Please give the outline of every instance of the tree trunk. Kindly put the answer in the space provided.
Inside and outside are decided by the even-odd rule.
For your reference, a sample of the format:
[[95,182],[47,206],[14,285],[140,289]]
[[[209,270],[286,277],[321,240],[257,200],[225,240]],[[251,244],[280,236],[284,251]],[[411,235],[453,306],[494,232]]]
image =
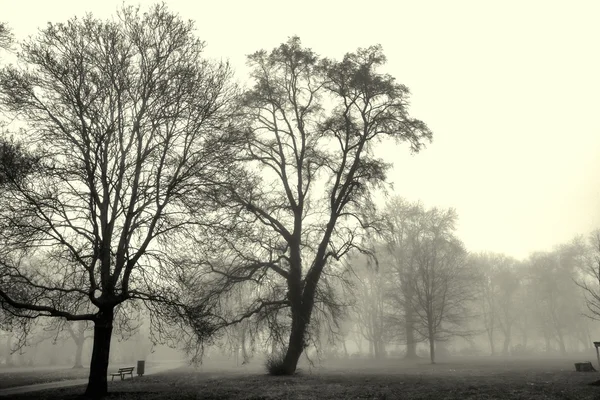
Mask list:
[[407,288],[405,296],[404,306],[405,320],[406,349],[406,353],[405,358],[413,360],[418,358],[417,351],[416,353],[417,343],[415,338],[414,325],[414,316],[413,310],[411,304],[412,291]]
[[242,360],[243,358],[242,365],[248,364],[250,360],[247,350],[246,345],[246,328],[242,326],[241,342]]
[[107,377],[110,351],[111,337],[113,326],[114,308],[109,308],[98,311],[97,318],[94,322],[94,330],[93,347],[90,368],[90,373],[87,387],[85,393],[86,396],[92,398],[101,398],[107,394]]
[[406,330],[406,352],[405,359],[417,359],[418,357],[416,350],[417,348],[417,343],[415,339],[414,329],[413,322],[409,320],[407,320],[405,328]]
[[6,364],[7,366],[11,366],[13,365],[13,361],[12,342],[12,334],[10,331],[7,338],[6,346],[7,354],[6,360]]
[[429,340],[430,350],[430,356],[431,364],[435,364],[435,342],[434,338],[430,336]]
[[547,353],[551,351],[550,340],[548,333],[545,330],[544,333],[545,349]]
[[511,328],[510,326],[506,329],[504,337],[503,350],[503,355],[507,355],[509,354],[509,350],[511,339]]
[[82,338],[76,342],[76,349],[75,360],[73,368],[76,369],[83,368],[82,361],[82,354],[84,342],[84,338]]
[[488,337],[490,348],[490,352],[491,356],[494,356],[495,354],[494,341],[494,334],[493,329],[488,329]]
[[[289,340],[288,348],[283,361],[283,367],[286,375],[291,375],[295,373],[299,359],[305,347],[305,336],[308,322],[303,315],[292,315],[292,327]],[[297,310],[295,314],[301,314]]]
[[565,356],[567,354],[566,349],[564,338],[560,329],[557,329],[557,334],[559,346],[561,354],[561,355]]

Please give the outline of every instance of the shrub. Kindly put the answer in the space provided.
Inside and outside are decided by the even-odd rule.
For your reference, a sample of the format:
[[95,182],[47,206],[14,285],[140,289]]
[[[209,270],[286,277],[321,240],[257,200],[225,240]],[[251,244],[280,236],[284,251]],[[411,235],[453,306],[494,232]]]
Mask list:
[[281,353],[274,353],[269,355],[268,355],[265,362],[265,366],[267,370],[268,374],[275,376],[288,375],[288,372],[284,364],[284,360],[285,356]]

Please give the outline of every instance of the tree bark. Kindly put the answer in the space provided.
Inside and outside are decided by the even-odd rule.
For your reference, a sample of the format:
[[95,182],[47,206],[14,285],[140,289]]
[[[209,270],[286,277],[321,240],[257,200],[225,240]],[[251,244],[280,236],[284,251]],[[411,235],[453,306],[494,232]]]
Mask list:
[[85,392],[85,396],[90,398],[97,399],[101,398],[107,394],[107,380],[110,349],[112,330],[113,328],[114,308],[101,309],[98,313],[94,323],[94,332],[93,347],[90,368],[90,373],[87,387]]
[[[305,347],[305,336],[308,322],[303,315],[295,315],[293,310],[292,321],[292,328],[290,334],[289,343],[283,363],[284,369],[287,375],[291,375],[295,373],[299,359]],[[298,311],[296,314],[300,314]]]
[[76,349],[75,360],[73,368],[76,369],[83,368],[82,361],[82,354],[84,342],[84,338],[82,338],[76,342]]

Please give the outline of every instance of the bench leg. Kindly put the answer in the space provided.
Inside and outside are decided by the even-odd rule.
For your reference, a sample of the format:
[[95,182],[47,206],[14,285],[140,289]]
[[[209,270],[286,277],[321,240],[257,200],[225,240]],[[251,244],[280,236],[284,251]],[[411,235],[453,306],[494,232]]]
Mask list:
[[114,375],[111,376],[111,381],[114,381]]

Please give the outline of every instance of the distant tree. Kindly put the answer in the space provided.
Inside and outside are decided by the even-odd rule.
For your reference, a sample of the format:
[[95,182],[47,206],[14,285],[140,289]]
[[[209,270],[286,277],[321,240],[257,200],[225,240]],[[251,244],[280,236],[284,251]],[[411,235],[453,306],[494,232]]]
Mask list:
[[75,369],[79,368],[83,368],[82,358],[84,343],[89,339],[93,339],[93,328],[91,325],[90,321],[77,321],[75,322],[68,322],[64,325],[66,329],[76,346],[76,351],[74,359],[74,363],[73,368]]
[[509,354],[513,330],[520,311],[518,294],[520,289],[520,278],[517,270],[518,266],[515,260],[501,256],[496,261],[494,278],[497,289],[496,293],[497,319],[498,325],[504,337],[502,352],[505,356]]
[[[87,396],[100,397],[107,393],[107,369],[116,308],[133,301],[156,311],[162,306],[185,316],[178,280],[186,272],[183,265],[175,264],[171,247],[198,233],[196,227],[202,216],[202,194],[214,179],[227,171],[228,161],[226,150],[230,139],[228,126],[233,90],[228,82],[231,74],[227,65],[208,61],[202,56],[204,44],[193,35],[193,23],[168,12],[164,5],[159,5],[142,14],[136,8],[124,7],[115,19],[101,21],[90,16],[48,26],[22,45],[19,66],[8,66],[0,72],[0,108],[20,120],[25,146],[39,154],[39,165],[22,179],[14,176],[11,169],[4,168],[0,215],[0,303],[5,311],[23,318],[58,317],[71,321],[90,321],[94,326],[94,337]],[[89,311],[81,312],[83,304],[90,304]]]
[[369,255],[358,254],[346,261],[351,264],[355,278],[353,294],[354,299],[353,306],[354,311],[353,315],[356,319],[356,324],[361,335],[369,344],[369,350],[370,356],[379,359],[385,356],[385,345],[391,337],[387,324],[388,311],[386,305],[387,280],[390,276],[384,269],[389,265],[384,262],[377,262],[377,259]]
[[267,312],[280,313],[286,335],[280,373],[293,374],[309,337],[309,325],[316,323],[312,311],[327,308],[331,311],[337,304],[330,290],[337,260],[359,245],[358,238],[370,224],[366,217],[371,207],[370,191],[384,183],[389,166],[374,155],[375,145],[385,138],[408,143],[413,152],[418,152],[432,135],[424,123],[408,116],[408,89],[389,75],[376,71],[387,61],[380,46],[374,46],[346,54],[341,61],[325,59],[301,45],[299,38],[294,37],[270,52],[258,51],[248,58],[254,85],[243,96],[244,131],[245,145],[240,148],[237,159],[243,169],[242,178],[223,186],[220,201],[227,213],[213,229],[214,234],[225,237],[221,247],[204,249],[205,254],[226,254],[228,259],[209,259],[210,268],[221,276],[220,288],[252,280],[263,289],[248,301],[242,317]]
[[434,208],[426,211],[417,216],[419,222],[411,233],[411,252],[413,253],[415,269],[407,284],[413,294],[409,299],[414,316],[414,329],[429,342],[431,363],[435,363],[435,354],[436,344],[455,336],[466,336],[471,333],[465,323],[472,317],[469,306],[475,299],[475,289],[476,277],[466,258],[467,254],[463,244],[454,234],[457,215],[453,209],[443,210]]
[[[383,213],[384,228],[380,231],[385,250],[381,252],[387,255],[386,260],[390,263],[391,275],[389,279],[394,280],[386,296],[395,306],[393,314],[388,314],[388,318],[394,327],[401,327],[402,331],[401,335],[393,335],[396,337],[400,336],[402,342],[406,343],[406,359],[413,359],[418,358],[416,351],[417,344],[420,339],[415,330],[415,320],[414,311],[412,306],[414,294],[411,283],[416,272],[416,254],[412,246],[412,235],[420,222],[420,217],[424,212],[422,204],[409,202],[402,198],[396,196],[387,203]],[[401,310],[399,314],[397,307]]]
[[587,312],[586,314],[589,319],[600,320],[600,228],[589,234],[588,241],[588,248],[581,272],[581,277],[576,282],[579,287],[583,289],[586,303]]
[[583,294],[578,290],[576,283],[576,273],[578,269],[573,246],[560,246],[553,251],[547,252],[537,252],[532,254],[527,261],[528,268],[534,284],[529,288],[534,296],[537,320],[546,342],[546,350],[550,351],[550,343],[555,340],[562,355],[567,355],[567,336],[577,335],[578,324],[585,302]]
[[477,279],[478,287],[478,301],[481,312],[481,317],[490,347],[490,354],[495,356],[495,337],[496,329],[498,324],[497,319],[497,308],[496,301],[498,300],[497,289],[495,282],[495,272],[494,263],[495,254],[485,253],[469,254],[469,262],[477,272],[478,280]]

